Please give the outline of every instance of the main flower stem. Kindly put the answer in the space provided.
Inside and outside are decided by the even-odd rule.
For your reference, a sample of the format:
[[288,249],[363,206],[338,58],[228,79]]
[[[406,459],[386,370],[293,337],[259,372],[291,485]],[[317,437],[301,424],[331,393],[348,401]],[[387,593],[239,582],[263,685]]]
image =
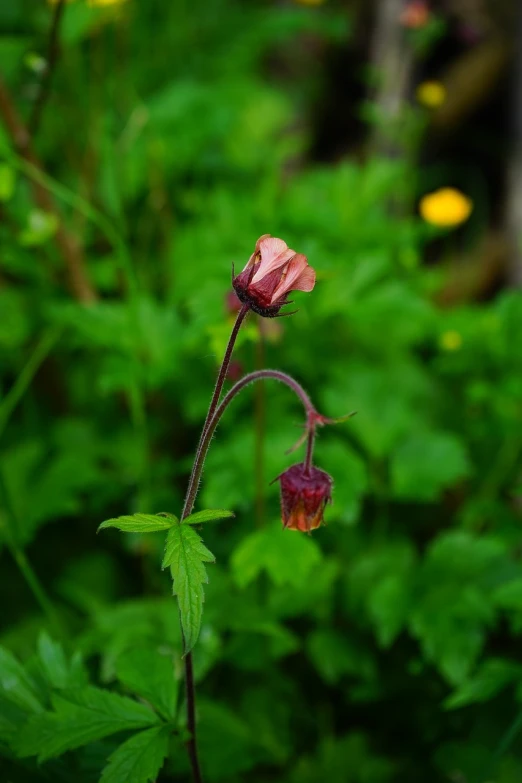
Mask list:
[[[282,372],[275,370],[259,370],[246,375],[231,388],[219,404],[220,398],[237,335],[248,310],[248,306],[243,306],[239,312],[230,337],[204,424],[189,481],[181,518],[187,517],[192,511],[197,493],[205,460],[212,437],[222,415],[234,397],[246,386],[258,380],[269,378],[279,381],[290,387],[303,403],[308,423],[312,420],[315,409],[310,399],[302,387],[294,379]],[[187,712],[187,727],[190,735],[186,745],[191,765],[194,783],[203,783],[198,754],[196,731],[196,702],[192,655],[190,651],[184,657]],[[307,464],[311,463],[315,429],[315,425],[308,428]]]
[[[201,454],[204,447],[203,462],[205,457],[209,441],[204,448],[206,434],[215,413],[227,374],[231,357],[239,330],[248,311],[248,307],[243,305],[237,316],[223,359],[198,445],[181,516],[181,520],[191,514],[199,485],[201,470],[197,471],[196,467],[201,462]],[[192,653],[188,652],[184,658],[187,713],[187,726],[190,736],[186,744],[192,770],[192,774],[194,783],[203,783],[198,754],[196,731],[196,703]]]
[[216,410],[229,367],[231,357],[239,330],[249,309],[247,305],[243,305],[237,316],[225,353],[219,372],[215,387],[204,424],[199,443],[196,452],[196,456],[189,481],[183,509],[181,515],[181,521],[192,512],[193,507],[199,483],[199,477],[195,481],[195,469],[202,446],[207,428]]

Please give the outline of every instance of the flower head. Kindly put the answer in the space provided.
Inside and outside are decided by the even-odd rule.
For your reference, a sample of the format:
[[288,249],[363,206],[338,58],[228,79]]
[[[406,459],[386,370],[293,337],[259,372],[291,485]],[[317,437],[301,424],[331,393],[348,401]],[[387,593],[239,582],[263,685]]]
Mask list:
[[287,296],[290,291],[298,290],[308,292],[312,290],[315,284],[315,271],[308,265],[307,258],[289,248],[283,240],[267,235],[258,238],[255,250],[242,272],[233,279],[233,286],[238,298],[252,310],[262,316],[273,317],[277,315],[282,306],[288,303]]
[[423,219],[427,222],[437,227],[448,228],[460,225],[468,219],[473,209],[473,202],[459,190],[448,187],[444,187],[437,190],[422,197],[419,207],[420,213]]
[[308,532],[319,527],[323,521],[323,516],[325,505],[331,501],[333,480],[327,473],[313,466],[307,467],[303,462],[290,467],[279,476],[281,491],[281,505],[283,525],[286,528]]

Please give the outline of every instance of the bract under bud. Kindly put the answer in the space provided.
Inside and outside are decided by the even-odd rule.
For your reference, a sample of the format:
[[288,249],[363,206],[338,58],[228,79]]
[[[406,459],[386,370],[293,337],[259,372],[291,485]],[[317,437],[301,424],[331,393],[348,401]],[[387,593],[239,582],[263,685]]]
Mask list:
[[303,462],[290,467],[278,477],[280,482],[281,492],[281,504],[283,527],[308,532],[319,527],[323,521],[324,509],[327,503],[331,502],[333,480],[327,473],[313,466],[307,467]]

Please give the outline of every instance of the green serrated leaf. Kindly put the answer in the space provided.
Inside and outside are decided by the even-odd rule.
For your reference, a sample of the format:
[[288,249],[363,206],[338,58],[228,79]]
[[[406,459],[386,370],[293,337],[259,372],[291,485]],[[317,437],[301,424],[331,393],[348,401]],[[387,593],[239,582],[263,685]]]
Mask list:
[[[205,570],[200,561],[212,563],[215,562],[215,557],[204,545],[200,536],[194,531],[180,533],[177,527],[170,530],[166,540],[165,552],[162,564],[163,569],[170,565],[173,565],[174,559],[179,555],[180,542],[184,542],[190,551],[198,555],[202,573],[205,574]],[[202,581],[207,582],[206,576]]]
[[189,652],[196,642],[200,631],[204,594],[202,585],[208,581],[204,563],[216,561],[214,556],[203,544],[200,536],[189,525],[180,525],[170,530],[167,537],[163,567],[170,566],[173,579],[173,592],[178,598],[181,621],[185,642],[185,653]]
[[22,729],[15,743],[15,750],[20,757],[37,755],[40,762],[58,756],[65,752],[93,742],[120,731],[142,728],[157,724],[158,716],[146,706],[126,697],[92,686],[79,689],[52,698],[54,711],[41,713],[32,717]]
[[138,513],[131,516],[123,516],[111,519],[105,521],[99,526],[98,531],[108,528],[117,528],[123,532],[136,533],[144,533],[168,530],[174,525],[178,524],[177,518],[172,515],[151,515]]
[[194,513],[182,520],[182,524],[186,524],[193,525],[215,520],[234,517],[234,513],[223,509],[207,509]]
[[126,651],[116,660],[116,673],[119,680],[133,692],[147,700],[168,720],[175,717],[177,691],[177,682],[174,676],[173,660],[171,655],[162,655],[158,650],[151,647],[137,647]]
[[0,688],[5,698],[22,708],[34,712],[39,712],[43,709],[37,694],[37,688],[31,677],[27,673],[24,668],[9,651],[4,648],[0,647]]
[[135,735],[118,747],[116,751],[109,756],[109,762],[103,772],[99,783],[149,783],[155,780],[168,753],[169,729],[164,726],[160,726],[143,731]]

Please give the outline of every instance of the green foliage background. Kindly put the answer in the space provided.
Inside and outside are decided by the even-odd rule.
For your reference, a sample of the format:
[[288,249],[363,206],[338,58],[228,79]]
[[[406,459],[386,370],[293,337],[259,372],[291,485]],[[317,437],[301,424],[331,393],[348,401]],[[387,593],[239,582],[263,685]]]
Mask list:
[[[71,298],[54,240],[57,226],[33,201],[30,172],[0,129],[2,222],[0,226],[0,517],[1,537],[0,767],[5,781],[187,781],[188,767],[181,739],[171,732],[182,723],[181,638],[169,577],[161,572],[161,537],[94,533],[102,520],[122,514],[179,512],[194,448],[232,321],[226,305],[232,262],[242,269],[259,235],[270,232],[307,256],[319,275],[313,295],[296,295],[299,313],[264,332],[252,317],[235,354],[245,371],[265,365],[281,368],[301,381],[325,416],[359,411],[350,422],[321,431],[316,462],[335,477],[335,496],[324,526],[311,538],[280,530],[277,492],[268,482],[298,457],[284,455],[300,433],[301,409],[286,389],[275,384],[244,393],[219,427],[205,471],[197,508],[232,508],[236,518],[206,525],[202,533],[218,564],[209,566],[201,638],[195,650],[202,762],[206,781],[377,783],[520,782],[522,567],[520,556],[520,453],[522,441],[522,295],[504,289],[490,301],[440,309],[434,296],[444,282],[444,265],[423,266],[423,249],[433,233],[412,211],[422,174],[408,155],[318,166],[307,161],[310,112],[322,90],[322,74],[307,45],[310,35],[335,48],[351,34],[345,8],[232,0],[136,1],[94,8],[79,0],[67,6],[62,25],[60,58],[35,146],[46,168],[47,184],[84,251],[99,301],[87,307]],[[0,51],[7,83],[27,116],[38,80],[34,54],[42,54],[51,15],[46,3],[16,1],[0,7]],[[481,233],[480,212],[464,230],[469,244]],[[447,332],[458,332],[462,344],[448,351]]]

